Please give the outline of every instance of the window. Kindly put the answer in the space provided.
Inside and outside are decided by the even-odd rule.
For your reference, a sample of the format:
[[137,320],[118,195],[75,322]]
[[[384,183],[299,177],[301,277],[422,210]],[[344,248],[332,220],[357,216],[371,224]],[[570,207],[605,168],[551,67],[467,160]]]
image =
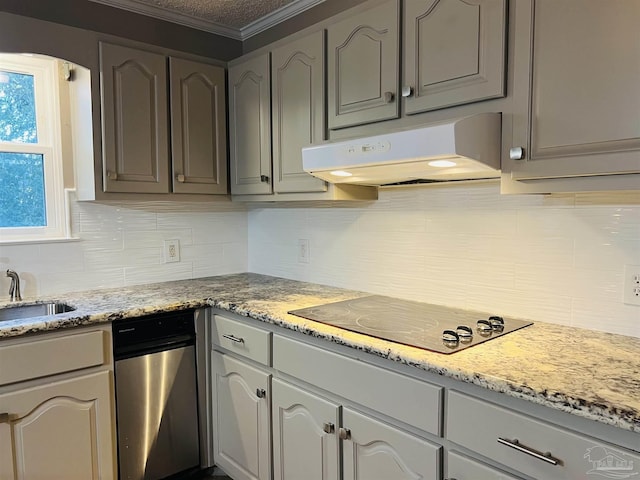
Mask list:
[[0,54],[0,241],[21,241],[51,239],[65,237],[66,221],[61,149],[60,102],[58,72],[58,61],[47,57],[11,54]]

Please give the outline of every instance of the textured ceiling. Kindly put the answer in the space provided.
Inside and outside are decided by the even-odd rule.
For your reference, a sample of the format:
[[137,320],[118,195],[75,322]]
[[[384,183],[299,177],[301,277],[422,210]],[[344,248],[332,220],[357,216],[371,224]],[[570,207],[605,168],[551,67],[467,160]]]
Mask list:
[[326,0],[88,0],[95,2],[166,20],[191,27],[243,40],[298,14]]
[[136,0],[140,3],[154,6],[180,14],[196,17],[202,20],[240,29],[261,18],[297,0]]

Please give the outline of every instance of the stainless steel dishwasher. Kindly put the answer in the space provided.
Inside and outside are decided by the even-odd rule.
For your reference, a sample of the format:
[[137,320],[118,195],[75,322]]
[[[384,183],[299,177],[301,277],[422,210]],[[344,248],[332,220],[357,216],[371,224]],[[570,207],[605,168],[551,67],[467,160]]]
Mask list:
[[120,480],[156,480],[200,470],[200,449],[194,315],[194,310],[113,321],[113,328],[118,446],[118,467]]

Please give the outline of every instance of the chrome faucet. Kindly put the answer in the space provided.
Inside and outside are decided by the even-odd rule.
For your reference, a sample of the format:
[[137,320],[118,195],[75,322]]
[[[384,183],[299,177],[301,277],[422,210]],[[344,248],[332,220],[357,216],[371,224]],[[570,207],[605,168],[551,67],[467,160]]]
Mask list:
[[20,291],[20,282],[18,274],[14,271],[9,269],[5,272],[7,277],[11,278],[11,282],[9,290],[10,300],[13,301],[21,301],[22,299]]

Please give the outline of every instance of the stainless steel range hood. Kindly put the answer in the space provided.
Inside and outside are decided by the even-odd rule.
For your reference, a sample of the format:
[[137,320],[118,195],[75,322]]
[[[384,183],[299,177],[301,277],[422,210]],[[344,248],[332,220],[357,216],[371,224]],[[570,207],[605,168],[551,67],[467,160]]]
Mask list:
[[379,186],[400,183],[417,183],[423,181],[443,181],[494,178],[500,175],[501,113],[484,113],[463,118],[413,129],[393,132],[370,137],[322,144],[302,149],[303,167],[305,171],[328,182]]

